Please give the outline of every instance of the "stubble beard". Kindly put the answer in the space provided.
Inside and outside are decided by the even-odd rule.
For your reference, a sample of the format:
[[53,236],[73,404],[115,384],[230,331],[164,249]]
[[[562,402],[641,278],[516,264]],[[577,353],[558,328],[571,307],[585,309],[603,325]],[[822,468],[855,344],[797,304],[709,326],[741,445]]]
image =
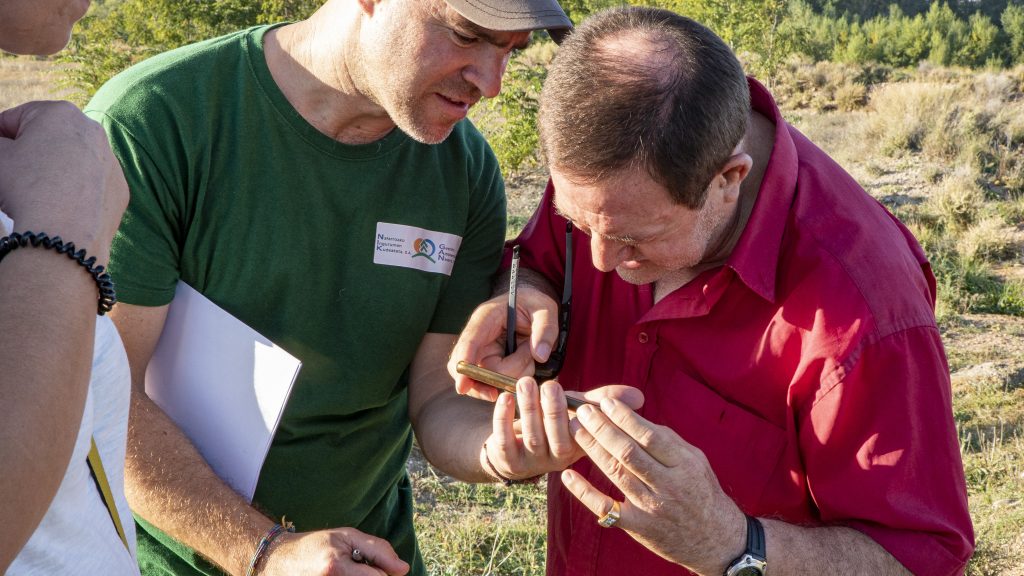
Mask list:
[[[479,89],[466,82],[454,79],[444,81],[435,91],[433,87],[417,100],[417,96],[409,96],[409,90],[387,83],[385,88],[392,97],[393,104],[388,112],[397,127],[418,142],[425,144],[438,144],[448,139],[459,119],[445,123],[439,119],[431,118],[432,99],[436,97],[435,92],[448,96],[453,96],[465,102],[475,102],[480,99]],[[415,82],[410,82],[406,85],[415,85]]]
[[448,138],[454,128],[454,123],[446,127],[430,123],[424,103],[418,104],[415,98],[407,96],[397,96],[393,103],[387,111],[392,120],[399,129],[413,139],[423,144],[432,145],[441,143]]
[[400,42],[386,44],[368,52],[363,52],[355,61],[359,63],[350,68],[350,73],[360,93],[383,111],[397,128],[416,141],[426,144],[437,144],[444,141],[452,131],[454,124],[445,128],[430,124],[427,117],[425,97],[413,88],[421,84],[406,64],[396,65],[396,61],[387,55],[412,52]]
[[[435,92],[451,97],[460,98],[467,102],[474,102],[480,99],[480,90],[460,77],[445,78],[437,84],[429,85],[418,74],[415,58],[403,60],[395,55],[413,55],[417,53],[415,39],[403,36],[388,38],[380,45],[361,55],[357,72],[359,83],[365,87],[364,95],[383,110],[399,130],[418,142],[431,145],[445,141],[452,132],[458,120],[446,123],[440,118],[432,118]],[[436,5],[443,6],[443,2],[435,1]]]
[[[379,74],[371,79],[369,67],[375,64],[365,64],[360,73],[368,89],[366,96],[385,111],[397,128],[418,142],[431,145],[445,141],[452,132],[459,119],[445,121],[434,100],[440,94],[473,104],[481,98],[480,89],[458,76],[450,76],[430,85],[416,74],[415,64],[405,63],[391,68],[393,72],[389,74]],[[384,58],[375,62],[376,69],[387,69],[391,63]],[[401,50],[400,46],[393,46],[391,50]]]
[[637,285],[646,285],[655,282],[665,276],[670,271],[658,268],[648,263],[647,266],[636,269],[628,269],[621,266],[616,268],[616,272],[621,279],[630,284]]
[[365,96],[384,111],[397,128],[407,135],[420,143],[429,144],[437,144],[445,140],[451,132],[455,125],[449,126],[446,130],[440,131],[433,127],[423,118],[425,110],[423,104],[418,104],[415,96],[411,95],[409,87],[411,83],[403,79],[388,76],[385,81],[365,92]]

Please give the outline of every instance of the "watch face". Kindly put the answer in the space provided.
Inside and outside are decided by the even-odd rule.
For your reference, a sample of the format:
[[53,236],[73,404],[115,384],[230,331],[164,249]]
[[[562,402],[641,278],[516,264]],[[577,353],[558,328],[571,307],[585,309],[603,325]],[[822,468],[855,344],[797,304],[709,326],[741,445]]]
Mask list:
[[736,572],[734,576],[762,576],[762,572],[759,568],[753,567],[745,567]]

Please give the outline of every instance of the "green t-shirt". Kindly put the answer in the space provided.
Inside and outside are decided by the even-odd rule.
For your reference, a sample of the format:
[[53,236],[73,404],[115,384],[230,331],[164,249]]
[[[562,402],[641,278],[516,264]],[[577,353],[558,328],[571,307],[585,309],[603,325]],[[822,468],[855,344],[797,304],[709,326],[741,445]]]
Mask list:
[[[490,281],[499,261],[505,228],[505,196],[498,165],[486,142],[468,121],[462,121],[442,145],[420,145],[397,129],[372,145],[344,145],[317,131],[292,108],[271,77],[262,49],[263,26],[158,55],[118,75],[97,92],[86,112],[104,125],[131,189],[131,201],[113,245],[110,266],[121,302],[156,307],[171,302],[178,278],[301,360],[303,365],[260,476],[254,503],[273,517],[288,516],[300,532],[347,525],[388,540],[418,575],[424,572],[412,532],[413,501],[405,466],[413,438],[408,416],[408,367],[424,334],[459,332],[473,307],[489,295]],[[148,573],[217,573],[205,560],[140,520],[140,563]]]

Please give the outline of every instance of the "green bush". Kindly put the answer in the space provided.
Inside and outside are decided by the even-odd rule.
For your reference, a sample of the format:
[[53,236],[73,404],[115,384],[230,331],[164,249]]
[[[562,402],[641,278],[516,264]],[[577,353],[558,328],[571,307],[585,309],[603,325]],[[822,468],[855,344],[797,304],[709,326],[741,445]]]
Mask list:
[[129,66],[153,55],[187,44],[257,24],[305,18],[322,3],[318,0],[109,0],[95,5],[80,23],[69,47],[60,58],[66,65],[65,85],[73,90],[75,100],[83,104],[111,77]]
[[1002,285],[997,304],[997,310],[1001,313],[1019,316],[1024,316],[1024,282],[1018,281],[1012,281]]
[[[503,172],[507,175],[516,171],[522,166],[532,164],[536,161],[539,137],[537,126],[537,116],[539,109],[539,96],[547,71],[547,62],[535,62],[525,55],[511,61],[502,84],[502,89],[497,97],[486,102],[482,110],[474,112],[473,118],[480,126],[496,154]],[[531,46],[530,51],[544,50],[546,46]]]

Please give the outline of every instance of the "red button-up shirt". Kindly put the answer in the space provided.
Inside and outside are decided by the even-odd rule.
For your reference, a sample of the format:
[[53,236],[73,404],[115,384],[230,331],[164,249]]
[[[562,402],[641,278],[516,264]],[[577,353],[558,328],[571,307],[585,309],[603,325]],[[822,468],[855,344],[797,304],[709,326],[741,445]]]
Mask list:
[[[846,525],[869,535],[916,575],[960,575],[974,547],[964,476],[952,414],[949,372],[933,313],[935,282],[923,252],[907,230],[822,151],[784,121],[766,89],[751,80],[752,106],[777,125],[773,151],[748,225],[726,265],[704,273],[654,304],[652,286],[636,286],[593,268],[588,238],[574,231],[574,295],[567,358],[559,380],[567,389],[584,390],[615,382],[639,387],[647,398],[640,415],[670,427],[705,453],[724,491],[748,514],[805,525]],[[594,517],[554,478],[549,483],[548,575],[595,576],[684,575],[690,572],[655,556],[620,530],[599,528]],[[517,241],[522,247],[522,265],[546,275],[556,287],[562,286],[565,221],[553,212],[550,184],[541,205]],[[586,458],[573,467],[614,498],[622,495]]]

